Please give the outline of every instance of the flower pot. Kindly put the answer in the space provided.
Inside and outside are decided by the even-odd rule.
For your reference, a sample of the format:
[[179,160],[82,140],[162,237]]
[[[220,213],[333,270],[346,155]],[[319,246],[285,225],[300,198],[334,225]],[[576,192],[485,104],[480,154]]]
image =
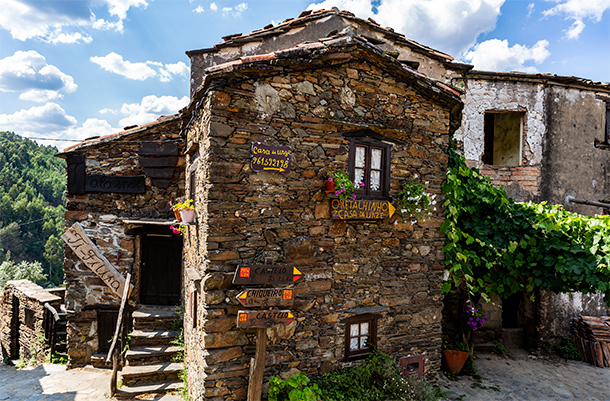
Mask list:
[[179,211],[173,210],[175,217],[176,220],[178,221],[182,221],[182,219],[181,215]]
[[468,352],[455,350],[443,350],[443,353],[446,371],[453,374],[458,374],[462,368],[466,361],[470,355]]
[[336,190],[335,182],[331,180],[326,180],[326,193],[330,193],[334,194]]
[[195,220],[195,209],[185,209],[180,211],[181,216],[184,223],[193,223]]

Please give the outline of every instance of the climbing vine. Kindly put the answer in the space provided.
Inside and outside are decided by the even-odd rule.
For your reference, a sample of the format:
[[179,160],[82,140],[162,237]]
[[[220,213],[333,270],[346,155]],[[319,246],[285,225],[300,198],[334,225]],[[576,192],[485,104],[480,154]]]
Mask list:
[[560,205],[518,203],[509,198],[503,189],[493,187],[488,177],[483,176],[475,169],[467,168],[463,157],[451,152],[447,177],[444,184],[446,219],[442,227],[446,241],[444,249],[449,276],[443,287],[443,292],[448,293],[452,288],[467,292],[475,302],[481,297],[488,300],[488,294],[495,293],[503,299],[522,290],[533,298],[534,288],[546,288],[558,293],[576,291],[587,293],[601,291],[606,294],[606,301],[610,301],[610,216],[584,216],[565,211]]

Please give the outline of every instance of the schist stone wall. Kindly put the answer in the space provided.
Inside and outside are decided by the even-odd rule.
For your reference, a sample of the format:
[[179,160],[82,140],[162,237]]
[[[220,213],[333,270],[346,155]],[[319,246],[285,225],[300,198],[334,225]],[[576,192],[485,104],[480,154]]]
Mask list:
[[58,311],[60,308],[61,298],[53,294],[32,282],[26,279],[9,281],[5,284],[0,305],[0,345],[2,350],[1,354],[2,358],[8,357],[14,359],[21,357],[27,359],[36,358],[38,362],[43,362],[45,357],[46,345],[41,339],[45,334],[43,326],[45,315],[44,303],[47,303]]
[[[80,194],[68,194],[65,215],[66,230],[78,221],[91,240],[122,276],[126,277],[129,267],[133,265],[132,278],[133,290],[130,299],[131,304],[137,303],[139,286],[139,236],[127,234],[128,225],[122,220],[145,219],[174,219],[168,201],[184,194],[184,157],[179,157],[169,184],[167,188],[156,186],[140,164],[138,153],[143,142],[176,143],[181,155],[183,146],[179,131],[180,120],[175,117],[111,137],[82,144],[66,151],[61,157],[85,156],[85,175],[126,176],[144,176],[144,193],[88,192]],[[80,366],[91,362],[92,356],[98,352],[98,312],[118,310],[121,300],[72,250],[68,245],[64,244],[64,268],[66,289],[67,329],[67,349],[70,366]],[[68,186],[72,175],[68,172]]]
[[[391,143],[391,164],[390,201],[394,200],[400,187],[408,180],[429,182],[431,191],[442,204],[440,185],[445,177],[451,121],[458,121],[461,105],[458,97],[434,86],[431,82],[408,75],[391,57],[346,44],[309,52],[301,49],[302,58],[275,59],[272,63],[248,63],[209,75],[198,96],[210,87],[187,131],[188,143],[199,145],[196,184],[197,226],[189,226],[184,238],[185,267],[198,271],[203,281],[184,280],[190,300],[199,300],[196,308],[186,304],[185,322],[189,387],[192,397],[213,400],[246,398],[250,360],[254,356],[255,330],[236,329],[236,313],[243,306],[234,298],[244,287],[230,284],[238,264],[287,264],[297,266],[305,278],[294,286],[296,302],[291,309],[296,318],[290,325],[268,329],[269,342],[264,383],[273,375],[287,376],[302,371],[308,374],[322,373],[343,366],[345,319],[361,312],[378,312],[378,348],[397,356],[425,354],[427,376],[434,377],[440,366],[443,253],[443,238],[439,229],[444,217],[438,206],[429,218],[412,223],[409,217],[404,223],[399,216],[376,220],[331,220],[331,198],[323,190],[328,171],[347,164],[349,143],[346,133],[367,129]],[[255,172],[250,168],[252,142],[290,147],[293,155],[291,173]]]

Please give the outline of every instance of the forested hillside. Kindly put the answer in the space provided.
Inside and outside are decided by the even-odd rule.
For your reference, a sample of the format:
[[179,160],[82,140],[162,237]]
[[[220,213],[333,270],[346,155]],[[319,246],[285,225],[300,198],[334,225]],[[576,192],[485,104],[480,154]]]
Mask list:
[[65,161],[54,156],[58,151],[55,147],[41,146],[30,140],[9,132],[0,132],[0,264],[0,287],[6,279],[17,279],[26,276],[44,286],[57,286],[63,282],[63,247],[61,237],[64,228],[65,180]]

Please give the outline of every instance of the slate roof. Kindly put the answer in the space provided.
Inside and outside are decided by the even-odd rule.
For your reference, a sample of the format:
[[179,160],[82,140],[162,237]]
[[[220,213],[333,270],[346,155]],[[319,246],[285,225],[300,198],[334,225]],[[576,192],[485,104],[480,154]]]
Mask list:
[[180,112],[170,116],[161,116],[156,120],[139,126],[127,127],[121,132],[85,139],[84,141],[68,147],[64,149],[64,151],[56,155],[58,157],[63,157],[67,153],[74,152],[87,147],[101,144],[117,140],[146,130],[157,125],[169,122],[181,118],[181,114]]
[[348,11],[340,11],[336,8],[329,10],[307,11],[302,12],[297,18],[290,18],[275,26],[271,24],[247,34],[233,34],[222,37],[224,41],[215,45],[211,48],[187,51],[186,54],[190,56],[196,54],[209,53],[213,53],[227,47],[240,46],[245,43],[259,41],[265,38],[276,36],[297,28],[333,15],[337,15],[349,20],[368,25],[374,31],[382,33],[387,39],[408,47],[417,52],[423,53],[432,58],[445,62],[450,62],[455,59],[449,55],[406,38],[403,34],[395,32],[393,28],[384,28],[372,19],[365,20],[358,18],[352,13]]

